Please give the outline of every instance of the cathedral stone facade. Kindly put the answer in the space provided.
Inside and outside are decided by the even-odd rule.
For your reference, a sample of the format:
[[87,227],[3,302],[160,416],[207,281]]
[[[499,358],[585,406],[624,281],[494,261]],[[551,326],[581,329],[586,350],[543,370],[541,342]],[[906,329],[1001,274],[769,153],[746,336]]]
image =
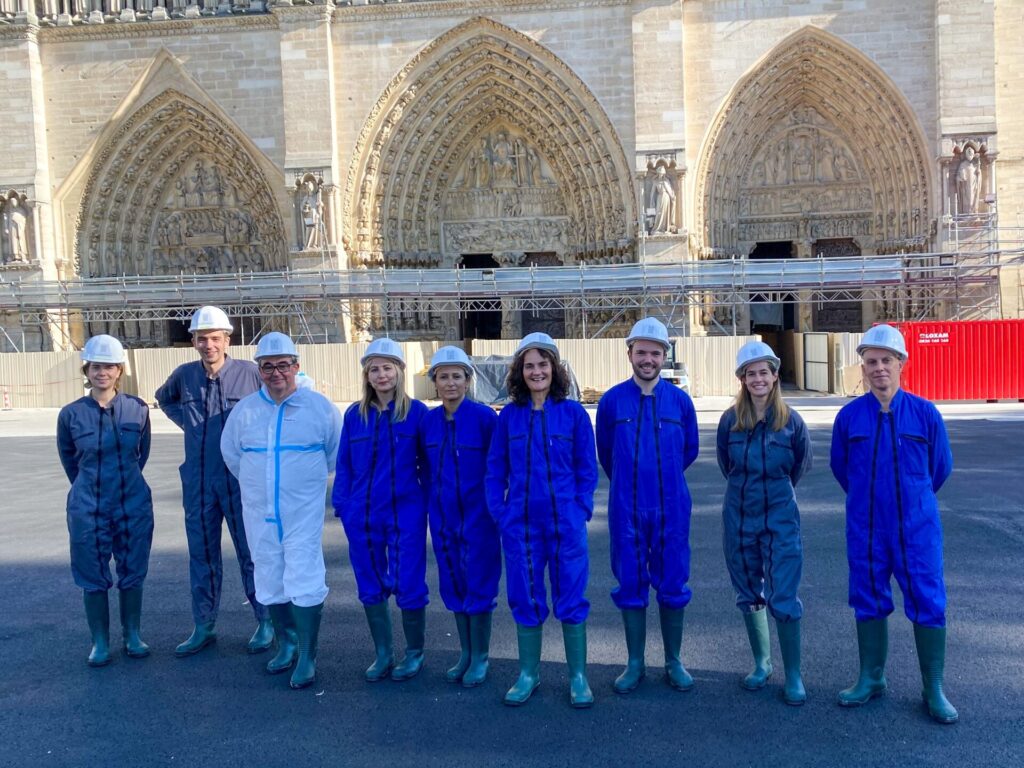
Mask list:
[[[0,83],[5,144],[0,160],[1,278],[29,282],[81,277],[236,273],[329,268],[500,267],[918,253],[950,250],[951,223],[1024,225],[1024,7],[1020,2],[767,0],[417,0],[349,3],[237,0],[0,0]],[[466,321],[412,307],[391,319],[388,331],[407,337],[513,336],[540,328],[558,335],[580,332],[566,312],[516,312],[497,309]],[[876,301],[801,302],[784,314],[769,306],[742,308],[739,329],[855,330],[887,313]],[[5,349],[20,332],[28,350],[62,346],[83,329],[28,325],[10,314],[2,319]],[[379,308],[366,301],[324,334],[345,341],[380,331]],[[114,329],[138,345],[173,342],[167,323],[136,319]],[[1008,317],[1024,313],[1020,271],[1003,268],[1001,312]],[[715,309],[686,318],[690,333],[713,328]]]

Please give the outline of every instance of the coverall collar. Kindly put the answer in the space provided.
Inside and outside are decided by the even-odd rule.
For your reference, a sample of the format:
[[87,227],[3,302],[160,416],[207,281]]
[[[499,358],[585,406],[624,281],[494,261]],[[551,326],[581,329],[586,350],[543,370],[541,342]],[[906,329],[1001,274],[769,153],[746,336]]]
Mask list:
[[260,388],[258,391],[262,399],[269,404],[274,405],[279,405],[283,406],[287,404],[293,406],[302,406],[302,399],[295,400],[295,396],[302,389],[298,387],[279,404],[270,396],[265,384],[261,384]]
[[[642,389],[633,376],[630,376],[627,381],[632,385],[632,387],[639,396],[644,396]],[[659,390],[663,388],[663,386],[668,384],[665,379],[659,377],[659,379],[649,396],[659,394]]]
[[[903,399],[903,390],[901,386],[890,401],[889,407],[890,411],[896,411]],[[874,392],[869,389],[866,395],[868,395],[874,411],[881,411],[881,404]]]

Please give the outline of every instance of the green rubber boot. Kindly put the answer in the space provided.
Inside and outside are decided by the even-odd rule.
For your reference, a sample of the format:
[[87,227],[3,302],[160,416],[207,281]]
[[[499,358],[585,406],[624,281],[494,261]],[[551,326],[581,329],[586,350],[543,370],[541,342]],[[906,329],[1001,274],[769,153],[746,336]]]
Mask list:
[[646,610],[642,609],[622,610],[628,659],[626,668],[616,679],[613,684],[613,689],[616,693],[623,694],[629,693],[636,689],[645,675],[646,617]]
[[471,656],[470,665],[462,678],[462,687],[471,688],[481,685],[485,680],[488,672],[489,662],[489,649],[492,625],[492,611],[468,616],[469,625]]
[[409,680],[418,674],[422,668],[424,661],[425,629],[425,609],[402,610],[402,621],[406,644],[405,656],[400,663],[395,666],[391,674],[392,680],[398,682]]
[[776,620],[776,624],[780,648],[784,666],[785,680],[783,691],[783,698],[785,703],[792,706],[801,706],[806,702],[807,696],[801,675],[801,628],[800,621],[782,622]]
[[562,625],[565,650],[570,679],[570,703],[573,708],[590,708],[594,702],[594,697],[586,677],[587,644],[586,631],[586,623],[571,624],[563,622]]
[[267,607],[273,627],[278,646],[277,654],[266,664],[266,671],[270,674],[279,674],[291,669],[296,660],[298,648],[298,637],[292,613],[292,607],[291,603],[267,605]]
[[839,705],[845,707],[856,707],[868,703],[871,699],[883,694],[887,687],[884,671],[887,657],[888,645],[887,619],[883,619],[857,622],[857,634],[860,668],[858,680],[854,685],[841,691],[838,696]]
[[941,724],[952,724],[958,722],[958,712],[945,696],[943,689],[944,666],[946,643],[946,627],[934,628],[914,624],[914,634],[923,684],[922,696],[932,719]]
[[505,695],[503,702],[509,706],[521,706],[527,702],[540,683],[539,669],[542,645],[543,625],[532,627],[517,624],[517,635],[520,671],[518,679]]
[[272,620],[268,617],[260,621],[254,633],[251,637],[247,644],[247,654],[258,654],[269,650],[273,645],[275,637],[275,633]]
[[107,591],[83,591],[83,597],[86,616],[92,640],[92,647],[86,662],[91,667],[101,667],[110,663],[111,659],[109,647],[109,603]]
[[455,611],[454,615],[461,649],[461,654],[455,665],[446,671],[446,681],[450,683],[460,683],[470,664],[471,650],[470,625],[470,617],[465,613]]
[[685,609],[670,609],[659,605],[660,620],[665,656],[666,682],[674,689],[685,692],[691,690],[694,686],[694,680],[682,663],[680,655],[683,632]]
[[375,661],[366,669],[364,677],[367,682],[377,682],[388,678],[394,665],[394,657],[390,611],[387,600],[373,605],[365,605],[364,608],[376,654]]
[[150,647],[140,638],[141,613],[143,592],[141,587],[129,590],[119,590],[119,604],[123,638],[123,651],[129,658],[144,658],[150,655]]
[[770,640],[767,616],[767,610],[763,607],[759,609],[743,613],[749,641],[755,662],[755,669],[741,681],[741,685],[745,690],[755,691],[764,688],[773,671],[770,655]]
[[323,607],[322,603],[311,607],[302,607],[292,604],[291,609],[296,630],[298,651],[298,656],[289,684],[292,689],[301,689],[309,686],[314,682],[316,675],[316,663],[318,648],[318,639]]
[[187,657],[197,653],[216,641],[216,635],[214,631],[214,621],[196,624],[192,633],[188,639],[175,647],[175,656],[181,658]]

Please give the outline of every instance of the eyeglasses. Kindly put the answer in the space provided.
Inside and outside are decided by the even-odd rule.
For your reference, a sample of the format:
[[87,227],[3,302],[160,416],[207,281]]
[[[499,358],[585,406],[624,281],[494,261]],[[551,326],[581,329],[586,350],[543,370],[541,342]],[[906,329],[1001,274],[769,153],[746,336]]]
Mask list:
[[291,371],[295,364],[295,361],[282,361],[276,364],[266,363],[259,365],[259,371],[263,374],[268,376],[273,374],[276,371],[282,374],[285,374]]

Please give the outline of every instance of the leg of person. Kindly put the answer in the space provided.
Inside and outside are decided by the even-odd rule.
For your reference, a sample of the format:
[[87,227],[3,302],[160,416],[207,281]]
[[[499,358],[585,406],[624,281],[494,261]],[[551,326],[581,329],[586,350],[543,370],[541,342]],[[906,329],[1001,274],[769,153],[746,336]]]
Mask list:
[[651,563],[650,567],[652,584],[658,597],[661,631],[664,649],[666,681],[672,688],[683,692],[691,690],[694,685],[694,680],[681,661],[681,649],[683,634],[685,609],[693,595],[688,585],[690,562],[689,529],[690,519],[690,506],[688,501],[685,506],[667,506],[668,513],[658,521],[658,529],[652,537]]
[[393,583],[388,576],[388,561],[386,547],[386,528],[382,519],[361,514],[341,518],[348,541],[349,555],[357,585],[358,597],[363,606],[375,653],[374,661],[365,671],[366,682],[376,682],[388,678],[394,663],[392,631],[388,599],[393,590]]
[[798,590],[802,572],[802,546],[799,529],[798,514],[794,506],[771,511],[769,536],[762,540],[763,558],[766,565],[765,580],[765,592],[769,611],[775,619],[785,671],[783,698],[787,705],[799,706],[805,703],[807,697],[801,674],[801,622],[803,607],[798,595]]
[[492,519],[485,509],[480,509],[468,516],[464,540],[461,544],[467,587],[466,607],[469,629],[471,654],[469,667],[462,677],[462,686],[468,688],[479,686],[486,678],[489,666],[489,651],[493,612],[499,587],[502,560],[499,535]]
[[420,672],[424,663],[426,605],[428,601],[428,590],[425,578],[426,572],[426,512],[418,501],[408,506],[403,506],[400,512],[400,527],[397,539],[398,550],[396,602],[402,611],[402,621],[406,644],[405,657],[393,668],[391,676],[393,681],[400,682],[413,678]]
[[585,513],[573,506],[571,513],[561,513],[553,524],[558,526],[559,537],[547,536],[550,568],[552,576],[552,602],[554,614],[562,623],[563,637],[570,680],[570,703],[573,708],[590,708],[594,702],[594,697],[586,676],[587,646],[586,621],[589,610],[589,604],[585,596],[588,576],[589,562]]
[[119,603],[123,637],[123,647],[125,654],[131,658],[143,658],[150,655],[150,648],[141,638],[140,634],[143,597],[143,585],[147,572],[153,532],[152,508],[148,501],[125,515],[114,542],[114,554],[118,572]]
[[848,529],[849,603],[855,613],[859,661],[859,673],[857,682],[838,693],[838,704],[844,707],[857,707],[884,693],[887,688],[885,670],[888,648],[888,636],[887,617],[893,610],[890,580],[891,568],[887,549],[873,542],[869,550],[863,540],[855,546],[850,545],[850,534]]
[[203,487],[202,476],[194,478],[185,475],[183,465],[182,472],[185,513],[185,526],[189,552],[189,569],[194,627],[190,636],[175,648],[175,656],[182,658],[194,655],[216,641],[214,628],[219,609],[222,578],[221,545],[221,512],[213,496]]
[[111,522],[94,508],[90,509],[69,509],[67,519],[69,532],[71,568],[75,584],[83,590],[83,601],[92,644],[87,660],[89,667],[100,667],[109,664],[111,660],[109,645],[109,604],[108,591],[113,584],[109,567],[112,545]]
[[754,691],[764,688],[773,671],[770,655],[770,641],[764,595],[763,566],[758,536],[753,530],[753,521],[744,518],[739,511],[726,510],[723,516],[724,530],[723,543],[727,567],[734,588],[737,594],[736,605],[742,612],[748,638],[755,664],[754,670],[740,681],[744,689]]
[[257,626],[247,645],[247,653],[254,654],[265,652],[272,647],[274,639],[274,629],[267,608],[256,599],[253,572],[254,567],[243,521],[243,511],[239,487],[236,480],[225,468],[225,484],[219,489],[217,500],[234,546],[239,567],[244,592],[253,610]]
[[[259,598],[260,604],[266,606],[272,622],[278,647],[277,652],[268,662],[265,668],[268,674],[276,675],[291,669],[297,657],[298,649],[298,636],[291,603],[285,587],[285,563],[283,545],[277,538],[276,527],[267,526],[259,520],[254,520],[256,535],[249,538],[253,543],[254,589]],[[266,530],[260,529],[261,524]]]
[[462,570],[455,532],[445,525],[444,514],[435,507],[430,510],[429,521],[431,536],[438,572],[438,583],[440,595],[445,606],[453,615],[460,644],[460,656],[454,665],[445,671],[445,680],[450,683],[460,683],[470,663],[471,653],[468,616],[465,609],[466,582]]
[[506,582],[509,605],[517,626],[519,676],[502,701],[509,706],[520,706],[526,703],[540,684],[540,662],[542,646],[543,626],[549,612],[544,582],[544,552],[539,530],[529,525],[521,518],[506,521],[501,537],[506,566]]
[[645,516],[638,511],[634,514],[626,510],[614,509],[609,515],[612,572],[618,583],[611,593],[612,599],[622,614],[627,650],[627,666],[613,683],[613,689],[616,693],[625,694],[634,691],[645,676],[646,616],[650,583],[648,568],[649,541],[644,523]]
[[958,722],[958,711],[948,700],[943,690],[946,641],[946,593],[943,575],[942,548],[942,536],[937,514],[929,514],[924,510],[915,509],[910,520],[914,524],[907,529],[905,558],[897,558],[894,573],[903,593],[905,613],[913,623],[915,641],[922,681],[922,698],[931,718],[942,725]]
[[268,604],[267,608],[273,625],[278,649],[276,654],[267,662],[266,671],[270,674],[279,674],[291,669],[296,660],[298,647],[297,629],[294,619],[291,602]]
[[468,613],[460,612],[452,612],[455,622],[460,645],[460,655],[454,666],[446,670],[445,678],[448,683],[461,683],[462,679],[470,664],[471,654],[471,642]]
[[315,681],[319,631],[324,604],[328,592],[321,539],[323,510],[318,510],[318,519],[289,531],[284,542],[284,591],[291,599],[293,619],[296,627],[298,654],[290,680],[290,688],[301,689],[309,686]]

